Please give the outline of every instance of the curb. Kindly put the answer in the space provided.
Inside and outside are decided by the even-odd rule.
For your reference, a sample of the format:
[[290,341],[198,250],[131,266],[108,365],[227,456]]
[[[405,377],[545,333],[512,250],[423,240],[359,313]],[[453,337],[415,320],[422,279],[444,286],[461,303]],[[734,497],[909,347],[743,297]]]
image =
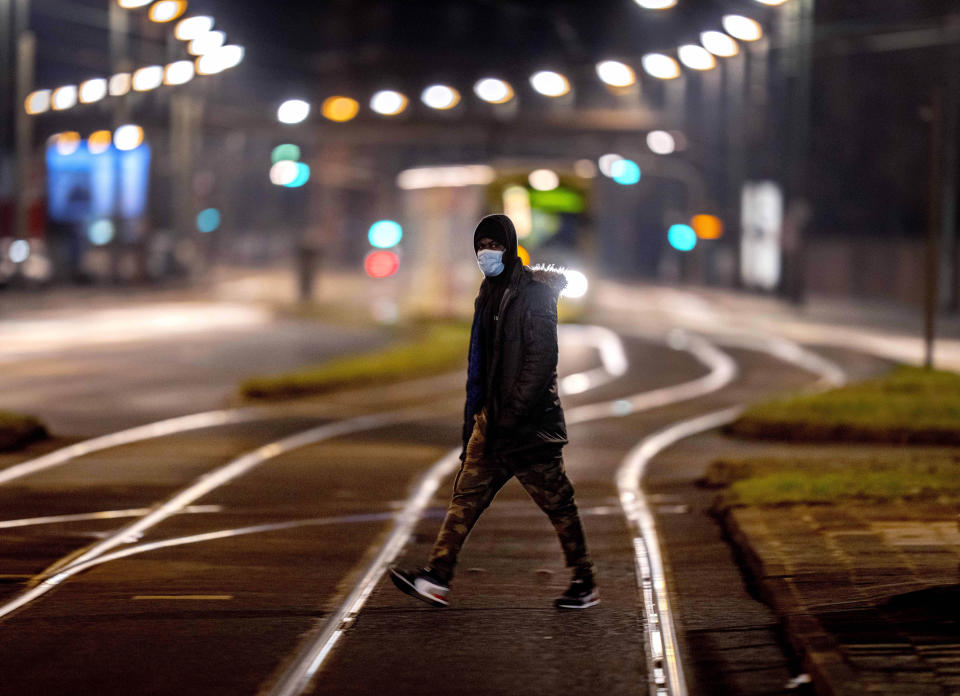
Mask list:
[[845,660],[839,646],[833,636],[827,632],[817,618],[797,604],[783,568],[768,567],[756,553],[749,541],[749,537],[740,524],[735,513],[735,508],[729,508],[718,514],[725,533],[739,551],[754,584],[763,599],[779,616],[790,645],[800,659],[804,669],[810,676],[817,694],[821,696],[860,696],[867,690]]

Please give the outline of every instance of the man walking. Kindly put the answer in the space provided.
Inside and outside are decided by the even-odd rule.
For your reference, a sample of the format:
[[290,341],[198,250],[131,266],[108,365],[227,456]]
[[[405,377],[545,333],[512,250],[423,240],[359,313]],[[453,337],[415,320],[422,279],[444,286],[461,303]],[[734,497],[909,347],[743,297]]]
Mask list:
[[467,389],[460,468],[446,515],[426,567],[412,572],[391,566],[390,575],[397,588],[434,606],[448,606],[447,595],[459,551],[478,518],[506,482],[514,475],[549,518],[557,533],[573,578],[568,590],[554,602],[560,609],[582,609],[598,604],[599,598],[572,487],[563,467],[562,448],[568,441],[557,385],[557,300],[567,281],[561,272],[549,269],[524,267],[517,255],[517,235],[512,221],[506,215],[490,215],[481,220],[474,234],[474,248],[484,279],[477,297],[469,347]]

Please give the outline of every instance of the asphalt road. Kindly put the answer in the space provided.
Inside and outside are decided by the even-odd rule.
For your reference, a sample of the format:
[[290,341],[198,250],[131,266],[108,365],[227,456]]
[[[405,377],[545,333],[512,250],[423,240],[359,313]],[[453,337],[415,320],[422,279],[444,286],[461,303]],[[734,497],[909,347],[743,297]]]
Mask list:
[[[0,694],[265,694],[290,668],[298,651],[342,602],[393,525],[393,515],[409,496],[412,483],[458,441],[463,379],[459,374],[402,386],[333,395],[250,422],[182,433],[93,453],[0,486],[0,606],[35,586],[44,570],[108,541],[120,530],[250,451],[263,459],[113,548],[136,551],[80,572],[0,621]],[[478,525],[464,550],[448,610],[432,610],[380,581],[309,687],[309,693],[645,694],[648,676],[631,536],[619,505],[614,475],[629,450],[643,437],[680,419],[812,382],[810,374],[757,351],[729,350],[741,369],[732,384],[706,397],[645,411],[571,426],[566,458],[600,577],[602,603],[590,611],[557,613],[551,600],[568,582],[551,526],[515,482],[508,484]],[[778,640],[775,618],[751,596],[694,480],[718,447],[707,433],[657,457],[647,477],[663,537],[669,579],[691,693],[779,694],[794,671]],[[619,326],[630,370],[604,387],[563,398],[568,412],[579,405],[615,399],[695,379],[707,370],[687,353],[629,335],[633,325]],[[283,453],[263,446],[299,432],[375,412],[395,413],[412,408],[407,421],[365,426]],[[444,480],[400,555],[400,563],[421,564],[436,531],[453,481]],[[561,373],[595,369],[601,362],[594,350],[564,342]],[[10,525],[10,520],[107,512],[116,516]],[[833,351],[863,373],[875,369],[854,355]],[[147,365],[163,347],[145,339],[142,359]],[[27,458],[30,454],[0,458],[0,470]],[[120,379],[114,391],[137,391],[138,383]],[[247,327],[251,354],[258,354],[255,328]],[[90,415],[92,434],[112,429]],[[207,365],[219,362],[211,335]],[[203,380],[201,363],[184,383]],[[45,397],[55,403],[55,382]]]

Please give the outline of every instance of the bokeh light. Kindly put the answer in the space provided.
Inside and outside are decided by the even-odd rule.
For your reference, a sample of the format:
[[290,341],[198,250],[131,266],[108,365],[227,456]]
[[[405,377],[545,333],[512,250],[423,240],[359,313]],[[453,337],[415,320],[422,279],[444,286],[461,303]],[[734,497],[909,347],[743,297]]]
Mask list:
[[128,9],[134,9],[146,6],[150,4],[154,0],[118,0],[118,4],[121,8]]
[[649,131],[646,137],[646,142],[650,150],[656,154],[663,155],[667,155],[673,153],[676,149],[676,142],[674,136],[667,131],[659,130]]
[[398,245],[402,238],[402,228],[400,224],[392,220],[379,220],[371,225],[368,231],[368,241],[372,246],[383,249],[388,249]]
[[359,111],[359,103],[355,100],[351,98],[343,96],[333,96],[325,99],[321,106],[321,114],[329,120],[336,122],[346,122],[355,118]]
[[199,232],[204,233],[212,233],[220,227],[221,221],[221,214],[219,210],[215,208],[207,208],[197,215],[196,225]]
[[725,31],[731,36],[740,40],[749,42],[759,40],[763,35],[763,30],[761,25],[753,19],[740,15],[725,15],[722,19],[722,24]]
[[297,99],[293,99],[283,102],[278,108],[277,117],[280,122],[286,124],[297,124],[303,122],[309,115],[311,107],[309,103],[305,101]]
[[430,86],[423,90],[421,97],[424,104],[431,108],[439,110],[447,110],[456,106],[460,101],[460,95],[458,91],[452,87],[440,84],[436,84]]
[[297,179],[299,172],[298,163],[287,160],[282,160],[273,164],[270,170],[269,175],[270,180],[274,185],[283,186],[287,186]]
[[167,85],[180,85],[185,84],[193,79],[195,75],[195,67],[193,62],[188,60],[182,60],[168,64],[165,69],[163,82]]
[[59,111],[69,109],[77,104],[78,94],[77,86],[73,85],[65,85],[54,90],[52,94],[51,105],[54,111]]
[[613,177],[612,166],[616,161],[623,159],[621,155],[613,153],[609,153],[601,156],[598,160],[598,166],[600,171],[604,176]]
[[149,91],[157,88],[162,84],[164,72],[162,67],[158,65],[154,65],[138,69],[133,73],[132,84],[133,91]]
[[530,173],[528,177],[528,181],[531,187],[539,191],[547,191],[552,190],[558,187],[560,182],[557,173],[549,169],[537,169]]
[[30,254],[30,245],[28,241],[23,239],[17,239],[11,243],[8,249],[8,258],[15,264],[20,264],[27,260]]
[[716,65],[716,60],[713,55],[703,47],[695,44],[689,44],[678,47],[678,56],[681,62],[687,67],[694,70],[703,71],[713,69]]
[[675,6],[678,0],[634,0],[639,6],[645,9],[650,9],[657,10],[668,9]]
[[32,92],[28,96],[25,101],[25,109],[28,114],[33,115],[43,113],[49,110],[51,106],[51,90],[46,89]]
[[395,274],[399,267],[399,258],[396,253],[388,250],[379,250],[370,252],[365,258],[364,263],[364,268],[367,274],[373,278],[385,278]]
[[530,79],[531,84],[535,91],[545,96],[554,98],[566,95],[571,89],[568,79],[562,74],[552,71],[539,71],[533,75]]
[[590,159],[581,159],[574,162],[573,166],[574,172],[578,177],[585,178],[595,178],[597,171],[597,167]]
[[107,130],[97,130],[88,137],[87,146],[90,153],[94,155],[99,155],[109,150],[113,137],[111,132]]
[[639,182],[641,178],[641,171],[639,165],[632,160],[626,159],[621,159],[612,163],[611,168],[611,177],[617,183],[623,185],[633,185]]
[[406,95],[394,90],[382,90],[375,93],[371,99],[370,104],[370,108],[376,113],[386,116],[392,116],[400,114],[407,108],[409,100]]
[[142,128],[136,125],[129,124],[118,127],[114,134],[114,145],[118,150],[125,151],[133,150],[141,145],[144,139],[144,132]]
[[707,214],[700,214],[693,216],[691,221],[691,225],[699,239],[718,239],[722,237],[723,233],[723,224],[719,217]]
[[522,264],[526,266],[530,265],[531,261],[531,257],[529,252],[526,248],[519,244],[517,248],[517,253],[520,260]]
[[725,33],[717,31],[707,31],[700,34],[702,45],[711,53],[720,57],[731,57],[739,54],[739,47],[736,41]]
[[188,45],[188,52],[195,56],[203,56],[224,46],[226,39],[225,33],[221,31],[211,30],[201,35],[190,41]]
[[108,88],[107,80],[103,78],[95,78],[84,81],[80,84],[79,91],[79,98],[80,102],[85,104],[98,102],[107,96]]
[[227,45],[210,51],[196,60],[196,73],[203,75],[210,75],[217,74],[226,70],[238,66],[243,60],[245,53],[244,47],[236,45]]
[[87,230],[88,239],[94,246],[103,246],[110,243],[113,239],[115,234],[115,228],[113,222],[109,219],[101,219],[92,223]]
[[161,0],[151,5],[149,13],[149,18],[153,21],[159,23],[164,23],[172,21],[181,16],[187,10],[187,3],[182,0]]
[[691,251],[697,245],[697,236],[693,228],[688,225],[682,224],[673,224],[668,231],[668,242],[674,249],[684,252]]
[[636,83],[636,76],[634,70],[627,65],[619,61],[612,60],[608,60],[597,64],[596,71],[600,79],[606,84],[612,87],[622,88],[631,86]]
[[491,183],[496,178],[496,172],[491,166],[479,165],[462,165],[431,167],[421,167],[408,169],[399,173],[396,180],[398,187],[404,190],[412,190],[434,188],[477,186],[483,186]]
[[78,151],[81,143],[81,137],[79,133],[74,131],[62,132],[51,137],[51,141],[55,146],[58,154],[65,156],[72,155]]
[[271,162],[275,164],[275,163],[283,161],[291,161],[295,162],[299,160],[301,156],[301,150],[296,144],[282,144],[277,146],[272,150],[271,157]]
[[305,185],[309,181],[311,174],[310,166],[302,162],[293,163],[296,167],[296,175],[290,183],[283,184],[289,188],[299,188]]
[[124,72],[112,75],[108,83],[108,88],[110,96],[122,96],[128,94],[131,88],[132,78],[130,73]]
[[641,62],[644,70],[650,75],[658,79],[667,80],[674,79],[680,76],[680,69],[678,63],[670,56],[660,53],[649,53],[642,57]]
[[503,104],[514,98],[514,91],[511,85],[502,79],[489,77],[479,80],[474,86],[474,92],[483,101],[493,104]]
[[580,271],[569,269],[563,270],[567,281],[567,287],[561,292],[561,296],[571,298],[579,298],[584,296],[588,289],[589,285],[587,277]]
[[196,39],[212,30],[214,23],[213,17],[205,16],[195,16],[180,20],[176,26],[174,34],[177,39],[184,41],[191,41]]
[[754,0],[757,2],[769,6],[778,6],[783,4],[788,0]]

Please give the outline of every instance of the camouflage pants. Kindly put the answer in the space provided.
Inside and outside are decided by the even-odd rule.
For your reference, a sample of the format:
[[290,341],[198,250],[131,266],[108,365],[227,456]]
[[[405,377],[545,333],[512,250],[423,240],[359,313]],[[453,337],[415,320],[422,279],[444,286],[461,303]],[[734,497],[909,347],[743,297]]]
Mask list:
[[440,579],[449,582],[461,547],[479,517],[510,477],[516,476],[530,496],[548,516],[556,531],[565,556],[566,566],[592,572],[592,565],[586,546],[584,534],[574,499],[574,490],[565,472],[560,451],[507,457],[489,456],[484,451],[486,425],[483,411],[477,414],[474,429],[466,449],[466,455],[455,482],[453,494],[443,524],[435,542],[428,565]]

